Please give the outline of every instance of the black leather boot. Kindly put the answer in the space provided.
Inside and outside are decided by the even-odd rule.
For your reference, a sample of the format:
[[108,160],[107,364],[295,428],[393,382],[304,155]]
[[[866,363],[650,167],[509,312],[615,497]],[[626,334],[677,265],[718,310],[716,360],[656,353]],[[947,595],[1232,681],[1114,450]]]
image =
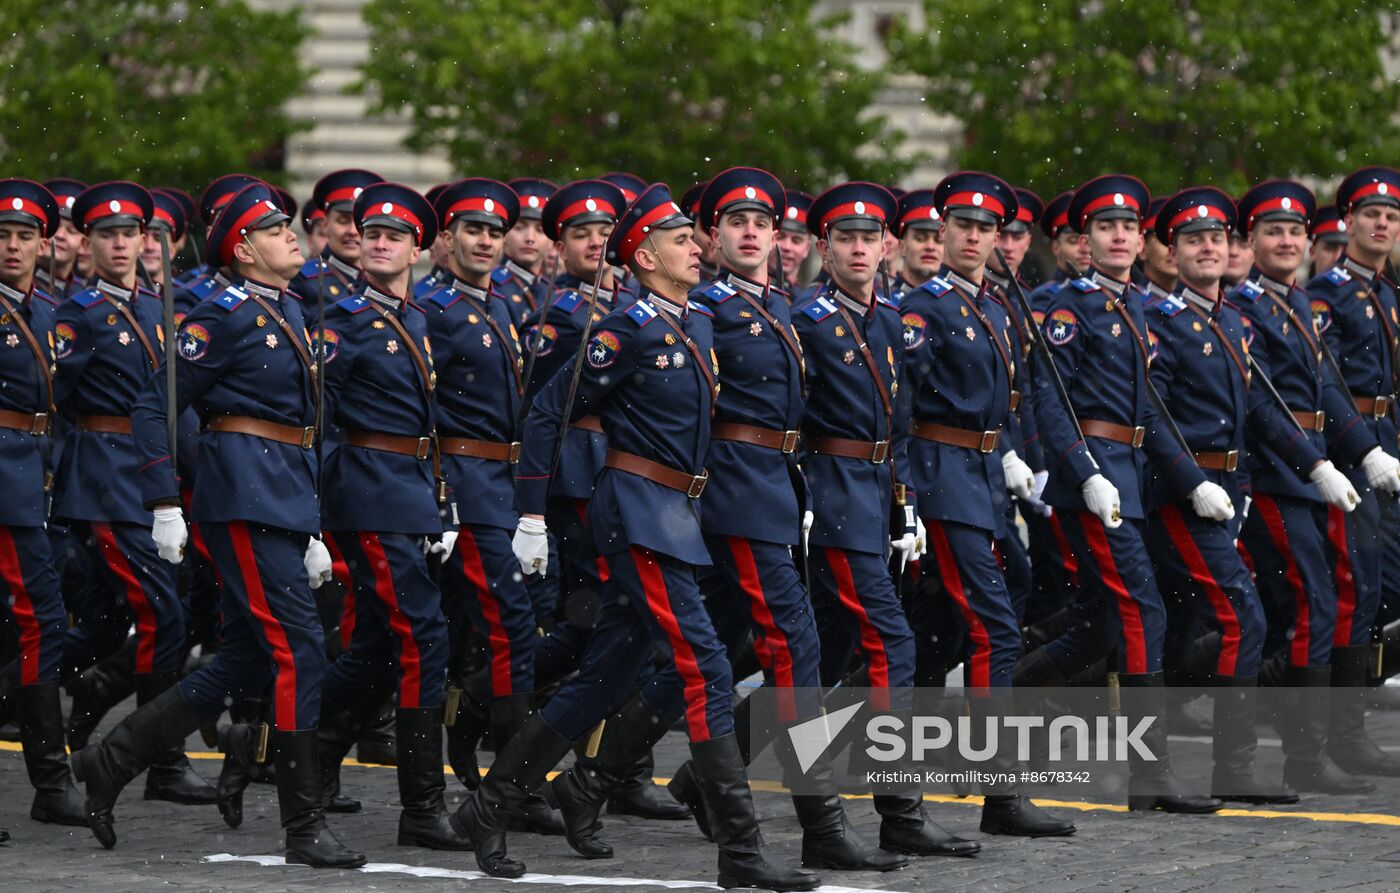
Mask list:
[[[983,833],[1034,838],[1074,835],[1076,828],[1072,822],[1051,817],[1018,791],[1015,782],[996,782],[983,786],[984,802],[979,828]],[[997,746],[987,771],[1003,776],[1016,778],[1021,767],[1016,759],[1015,744],[1001,736],[1001,719],[1008,711],[1019,712],[1011,689],[1005,688],[969,696],[973,745],[979,752],[987,743],[989,719],[997,731]]]
[[1124,715],[1129,718],[1131,727],[1136,727],[1141,719],[1152,716],[1155,720],[1139,738],[1157,759],[1151,761],[1143,759],[1133,748],[1129,749],[1129,787],[1128,806],[1130,810],[1160,810],[1171,813],[1204,814],[1217,812],[1224,805],[1217,799],[1189,793],[1171,771],[1166,732],[1166,704],[1163,672],[1142,674],[1118,674],[1120,688],[1129,690],[1122,693]]
[[547,775],[570,750],[572,742],[560,735],[536,714],[532,714],[525,722],[515,737],[502,743],[495,761],[477,789],[461,805],[451,819],[453,829],[470,839],[478,867],[491,877],[518,878],[527,871],[524,863],[508,858],[506,838],[512,814],[519,809],[529,793],[542,785]]
[[877,784],[873,800],[876,811],[882,818],[879,840],[880,849],[912,856],[941,856],[972,857],[981,851],[981,843],[955,836],[927,816],[920,787],[896,786]]
[[452,724],[446,728],[447,751],[448,762],[460,783],[471,791],[479,785],[481,776],[476,750],[479,744],[490,728],[490,716],[486,705],[490,688],[484,671],[477,671],[463,686],[459,700],[457,712]]
[[341,790],[341,764],[355,743],[363,726],[371,720],[371,714],[362,707],[352,707],[330,714],[323,712],[321,725],[317,730],[319,762],[323,788],[323,803],[327,812],[336,813],[355,813],[361,810],[361,801],[342,795]]
[[137,639],[133,636],[128,638],[118,650],[66,683],[66,688],[72,700],[67,728],[68,745],[74,752],[86,746],[92,734],[106,713],[119,704],[135,691],[134,666]]
[[[669,794],[688,809],[702,835],[706,840],[713,841],[709,820],[693,764],[688,761],[681,765],[666,786]],[[733,714],[734,736],[738,744],[745,766],[749,765],[750,759],[749,742],[753,739],[752,726],[753,698],[746,698],[735,705]]]
[[691,808],[679,802],[653,780],[655,761],[650,749],[637,759],[608,798],[607,811],[611,814],[633,815],[642,818],[657,820],[683,820],[691,816]]
[[401,846],[415,846],[433,849],[462,851],[471,849],[471,842],[452,828],[443,799],[445,780],[442,765],[442,744],[441,707],[411,709],[399,708],[396,718],[396,738],[399,750],[397,771],[402,807],[399,821],[397,843]]
[[86,790],[85,808],[89,825],[95,837],[109,850],[118,842],[111,810],[124,786],[152,763],[182,745],[187,736],[198,728],[200,719],[189,707],[177,687],[171,686],[128,716],[100,741],[72,755],[71,761],[74,777]]
[[819,875],[806,869],[792,868],[767,857],[755,814],[743,759],[735,736],[730,734],[702,742],[692,742],[690,746],[694,768],[710,819],[715,842],[719,849],[717,883],[721,888],[754,887],[777,891],[798,891],[815,889],[822,882]]
[[235,829],[241,826],[243,818],[243,794],[250,782],[260,733],[260,726],[247,723],[234,723],[219,730],[218,737],[219,750],[224,754],[224,761],[215,787],[219,812],[227,825]]
[[1341,769],[1357,775],[1400,776],[1400,756],[1382,751],[1368,735],[1365,725],[1367,666],[1370,650],[1369,646],[1333,648],[1331,681],[1332,687],[1330,707],[1331,724],[1327,747],[1328,755]]
[[[183,740],[151,763],[147,772],[144,799],[165,801],[185,805],[214,805],[218,799],[215,789],[194,771],[183,750]],[[150,702],[162,692],[176,685],[176,674],[174,670],[147,674],[136,674],[135,683],[138,706]]]
[[[543,797],[540,785],[536,785],[520,803],[509,819],[511,830],[554,836],[565,836],[565,829],[562,819]],[[531,713],[534,695],[526,693],[502,697],[494,700],[491,706],[492,736],[496,743],[497,757],[501,747],[521,730]]]
[[1278,706],[1275,723],[1281,739],[1284,756],[1284,782],[1302,792],[1333,794],[1364,794],[1375,790],[1374,784],[1337,766],[1326,753],[1330,712],[1330,681],[1332,670],[1330,665],[1305,667],[1288,667],[1284,672],[1285,696]]
[[1214,697],[1212,797],[1223,800],[1259,804],[1286,804],[1299,802],[1298,793],[1284,784],[1268,782],[1260,776],[1255,759],[1257,747],[1256,722],[1258,711],[1258,687],[1256,677],[1217,677]]
[[365,856],[348,848],[340,842],[327,826],[322,801],[322,781],[318,758],[318,737],[315,729],[292,731],[276,731],[272,733],[276,752],[276,776],[281,822],[285,835],[285,858],[288,863],[303,864],[316,868],[359,868],[367,862]]
[[84,826],[88,824],[82,797],[72,783],[64,742],[64,732],[58,681],[19,686],[16,698],[24,759],[35,793],[30,810],[30,817],[36,821],[73,826]]
[[395,711],[395,698],[389,697],[383,701],[370,724],[361,730],[361,734],[356,744],[356,758],[357,762],[390,766],[396,765],[397,757]]

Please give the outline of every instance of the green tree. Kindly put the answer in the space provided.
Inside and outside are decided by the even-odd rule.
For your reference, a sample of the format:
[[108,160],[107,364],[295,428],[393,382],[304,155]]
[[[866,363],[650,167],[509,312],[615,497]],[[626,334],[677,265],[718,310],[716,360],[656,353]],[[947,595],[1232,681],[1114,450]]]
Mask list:
[[855,66],[856,50],[825,30],[835,21],[814,16],[815,0],[772,0],[763,4],[726,0],[371,0],[364,9],[373,45],[360,82],[378,112],[410,111],[410,148],[444,147],[458,169],[476,176],[542,175],[565,180],[623,168],[679,188],[734,163],[761,166],[794,183],[816,187],[840,177],[890,178],[910,166],[893,156],[901,137],[868,109],[885,76]]
[[305,34],[298,11],[256,12],[243,0],[6,0],[0,6],[0,33],[11,35],[0,50],[0,114],[8,124],[0,133],[0,160],[7,174],[41,179],[64,174],[91,181],[118,178],[197,189],[219,174],[236,170],[275,175],[283,141],[296,127],[284,110],[285,102],[301,88],[306,75],[297,55]]
[[1271,176],[1331,177],[1367,163],[1393,162],[1400,153],[1399,85],[1385,75],[1379,53],[1393,41],[1397,20],[1393,2],[1378,0],[1316,0],[1306,3],[1266,3],[1255,0],[1133,0],[1006,0],[991,7],[976,0],[925,0],[927,30],[897,29],[891,47],[896,64],[929,79],[928,105],[963,121],[967,136],[958,154],[959,164],[993,171],[1048,196],[1108,170],[1140,175],[1156,195],[1194,184],[1213,184],[1237,194],[1250,184]]

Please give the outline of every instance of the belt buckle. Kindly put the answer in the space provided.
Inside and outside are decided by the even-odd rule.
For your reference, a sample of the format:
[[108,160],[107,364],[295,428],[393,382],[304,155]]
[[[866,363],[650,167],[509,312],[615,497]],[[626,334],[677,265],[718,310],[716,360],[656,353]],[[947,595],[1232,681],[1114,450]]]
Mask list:
[[33,417],[30,433],[36,436],[40,436],[44,435],[48,432],[49,422],[49,417],[48,413],[36,413]]
[[1138,426],[1133,429],[1131,444],[1132,448],[1136,449],[1141,447],[1145,436],[1145,426]]
[[1387,396],[1379,396],[1375,398],[1373,408],[1373,417],[1377,419],[1383,418],[1387,414],[1391,399]]
[[782,453],[789,454],[794,452],[797,446],[799,434],[798,430],[787,430],[782,433],[782,439],[780,448]]
[[888,457],[890,440],[874,442],[870,461],[874,464],[883,464]]
[[1239,453],[1238,449],[1233,449],[1225,452],[1225,466],[1224,470],[1228,472],[1234,472],[1238,464],[1238,457]]
[[702,467],[701,473],[693,476],[690,484],[686,492],[689,498],[698,498],[702,493],[708,481],[709,475],[708,469]]
[[429,455],[431,447],[431,438],[426,436],[417,439],[417,448],[415,454],[415,458],[419,460],[426,459]]
[[990,453],[996,450],[999,440],[1000,430],[984,431],[981,435],[978,451],[983,454]]
[[1326,417],[1325,410],[1319,410],[1314,413],[1314,430],[1321,433],[1324,429]]
[[507,459],[508,463],[513,465],[518,463],[520,455],[521,442],[511,442],[509,445]]
[[309,426],[302,429],[301,449],[310,449],[314,445],[316,430],[315,426]]

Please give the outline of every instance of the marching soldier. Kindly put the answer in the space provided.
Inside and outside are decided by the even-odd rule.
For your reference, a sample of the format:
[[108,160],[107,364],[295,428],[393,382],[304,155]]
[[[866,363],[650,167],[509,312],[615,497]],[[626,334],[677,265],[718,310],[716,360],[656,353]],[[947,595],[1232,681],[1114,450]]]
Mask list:
[[1228,235],[1228,252],[1222,282],[1225,287],[1232,288],[1240,284],[1252,267],[1254,259],[1252,249],[1246,234],[1239,228],[1237,220],[1236,228],[1231,229]]
[[1165,197],[1152,200],[1144,220],[1144,233],[1143,248],[1139,255],[1142,263],[1143,280],[1140,286],[1146,300],[1160,300],[1168,296],[1175,287],[1178,276],[1178,270],[1169,246],[1161,242],[1156,233],[1156,223],[1159,212],[1166,202]]
[[289,290],[311,308],[316,308],[321,300],[336,302],[347,298],[358,289],[360,274],[361,236],[354,218],[354,204],[365,187],[384,180],[378,174],[360,169],[344,169],[327,174],[316,183],[308,206],[319,208],[325,215],[322,226],[326,241],[325,248],[309,261],[289,286]]
[[552,285],[546,281],[546,261],[550,252],[550,243],[543,230],[541,221],[543,209],[549,199],[558,189],[557,184],[541,178],[516,178],[506,184],[517,194],[520,208],[519,221],[506,232],[503,259],[500,266],[493,272],[493,283],[496,291],[504,300],[515,325],[520,326],[528,314],[536,310],[542,299],[552,293]]
[[899,274],[892,281],[892,300],[899,305],[904,296],[934,277],[942,265],[943,253],[942,228],[943,222],[934,201],[933,189],[916,189],[907,192],[899,199],[897,219],[891,228],[899,240],[902,261]]
[[1346,224],[1341,218],[1335,205],[1328,205],[1318,209],[1309,231],[1312,242],[1309,253],[1311,275],[1315,277],[1322,274],[1338,263],[1350,237]]
[[36,282],[45,293],[60,301],[69,294],[78,275],[77,262],[83,235],[72,220],[71,208],[78,195],[87,188],[87,184],[71,178],[56,178],[46,181],[43,185],[54,197],[58,204],[61,218],[58,228],[50,239],[49,258],[35,270]]
[[[366,858],[344,847],[325,825],[315,737],[325,663],[321,626],[308,585],[320,585],[329,575],[330,559],[319,540],[314,439],[317,422],[313,365],[299,302],[286,296],[285,285],[303,263],[295,237],[269,186],[254,182],[232,197],[210,231],[204,259],[212,268],[229,268],[233,282],[189,312],[175,345],[176,393],[171,399],[162,373],[148,379],[133,411],[133,429],[142,459],[138,476],[143,503],[156,511],[150,534],[163,560],[178,563],[187,535],[166,425],[169,414],[194,405],[204,424],[191,517],[198,524],[221,577],[222,641],[212,660],[123,720],[111,733],[74,756],[74,773],[86,788],[90,828],[106,848],[117,842],[112,809],[123,787],[155,759],[238,698],[272,688],[277,787],[288,861],[318,867],[360,867]],[[241,789],[220,805],[231,825],[241,821]]]
[[[448,268],[448,262],[451,252],[451,246],[446,232],[440,229],[437,238],[429,248],[429,256],[432,266],[428,274],[413,284],[413,300],[418,303],[442,287],[445,282],[451,280],[451,274]],[[423,194],[429,204],[435,206],[436,198],[451,184],[443,183],[432,187]]]
[[307,254],[313,257],[321,256],[326,246],[325,220],[326,216],[324,209],[316,206],[314,202],[309,201],[302,207],[300,220],[307,243]]
[[[206,299],[228,283],[220,271],[202,262],[173,280],[176,321],[177,325],[195,304]],[[260,181],[250,175],[234,173],[221,176],[209,184],[201,195],[199,203],[199,218],[205,228],[206,243],[215,218],[232,197],[244,187]]]
[[157,233],[164,231],[169,244],[169,255],[172,261],[183,248],[188,226],[185,209],[176,196],[159,189],[150,191],[153,202],[153,215],[149,224],[143,233],[140,258],[147,277],[155,287],[161,286],[163,279],[162,246]]
[[[176,682],[185,639],[185,615],[175,588],[175,575],[149,537],[152,514],[144,505],[136,484],[140,458],[132,433],[131,412],[138,395],[159,366],[163,339],[160,298],[136,285],[141,240],[155,208],[150,193],[134,183],[118,181],[91,186],[73,203],[73,217],[91,244],[96,283],[59,307],[55,329],[54,403],[73,424],[56,477],[53,514],[67,522],[90,558],[93,576],[83,591],[76,624],[63,642],[66,672],[73,676],[120,648],[133,621],[136,629],[135,684],[138,705],[151,701]],[[146,797],[193,805],[214,804],[216,792],[194,772],[178,746],[154,763],[147,775]]]
[[[1310,189],[1291,181],[1267,181],[1252,188],[1237,205],[1256,260],[1246,280],[1228,296],[1245,320],[1251,364],[1272,383],[1297,423],[1297,429],[1280,431],[1246,426],[1247,467],[1253,503],[1240,535],[1269,619],[1266,661],[1284,668],[1270,673],[1288,688],[1307,688],[1308,703],[1303,710],[1280,710],[1275,723],[1283,742],[1285,783],[1298,790],[1328,793],[1365,793],[1372,783],[1340,770],[1325,754],[1328,714],[1323,701],[1331,673],[1330,659],[1336,623],[1338,581],[1332,572],[1342,557],[1328,537],[1331,526],[1344,530],[1343,514],[1354,510],[1360,497],[1327,456],[1338,455],[1347,467],[1355,467],[1377,443],[1320,357],[1308,296],[1294,281],[1304,257],[1309,225],[1317,209]],[[1258,382],[1251,390],[1251,400],[1267,398]]]
[[786,189],[785,194],[786,209],[775,242],[782,259],[783,287],[791,297],[792,304],[800,303],[811,294],[804,295],[799,300],[799,293],[804,290],[800,279],[801,269],[811,252],[813,240],[807,229],[807,214],[813,200],[812,196],[798,190]]
[[1039,314],[1045,301],[1064,284],[1073,272],[1087,269],[1090,262],[1086,244],[1078,231],[1069,225],[1068,206],[1074,194],[1072,190],[1058,195],[1048,202],[1039,218],[1040,228],[1049,241],[1055,268],[1051,276],[1029,293],[1028,298],[1034,311]]
[[9,349],[0,356],[0,466],[6,498],[0,511],[0,547],[5,551],[3,616],[18,635],[18,721],[26,767],[35,792],[29,815],[36,821],[80,826],[86,824],[85,811],[69,777],[58,685],[66,618],[58,573],[47,531],[46,441],[54,410],[54,390],[51,374],[57,301],[36,288],[36,267],[45,245],[59,229],[60,204],[47,189],[29,180],[0,179],[0,326]]
[[[401,803],[398,844],[461,851],[470,845],[450,827],[443,800],[441,716],[449,648],[440,592],[429,570],[429,558],[450,559],[457,538],[456,511],[442,483],[434,397],[436,383],[425,312],[408,298],[412,264],[437,235],[436,214],[421,195],[398,183],[365,184],[353,201],[351,211],[358,233],[363,287],[327,308],[325,326],[318,336],[323,353],[325,417],[343,430],[342,442],[326,456],[321,521],[330,555],[347,565],[354,588],[354,625],[347,645],[328,670],[322,697],[321,768],[330,789],[349,746],[374,722],[397,677],[396,733],[398,778]],[[350,188],[340,184],[328,194],[333,245],[336,241],[337,189]]]

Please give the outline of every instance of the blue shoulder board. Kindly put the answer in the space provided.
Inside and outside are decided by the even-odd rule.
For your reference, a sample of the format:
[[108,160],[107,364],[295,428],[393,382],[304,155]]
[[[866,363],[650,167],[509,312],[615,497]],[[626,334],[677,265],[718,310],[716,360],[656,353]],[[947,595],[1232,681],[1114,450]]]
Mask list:
[[46,292],[35,286],[32,291],[32,294],[36,297],[52,305],[57,305],[58,301]]
[[1344,268],[1339,265],[1331,268],[1324,274],[1326,279],[1334,285],[1340,285],[1350,280],[1351,276],[1349,272]]
[[247,293],[240,288],[230,285],[211,302],[227,311],[232,311],[245,302],[248,297]]
[[461,294],[449,285],[438,289],[429,296],[428,300],[444,308],[449,307],[461,298]]
[[701,295],[709,299],[716,304],[721,304],[733,297],[736,292],[734,288],[721,281],[716,281],[701,291]]
[[1240,285],[1236,291],[1237,295],[1250,302],[1254,302],[1265,293],[1262,286],[1255,282],[1247,280]]
[[562,291],[555,301],[553,305],[568,313],[573,313],[585,302],[581,293],[573,289]]
[[1078,290],[1082,292],[1087,293],[1100,290],[1100,286],[1090,278],[1086,277],[1079,277],[1072,280],[1071,284]]
[[1187,307],[1186,303],[1180,296],[1173,294],[1169,294],[1150,304],[1149,307],[1159,312],[1168,317],[1173,317]]
[[935,297],[940,297],[953,289],[952,284],[939,277],[935,277],[923,284],[920,288]]
[[625,311],[625,315],[634,321],[639,327],[643,327],[657,317],[658,311],[647,302],[642,300],[633,302]]
[[71,300],[80,306],[86,308],[103,301],[103,295],[99,290],[94,287],[84,290],[74,295]]
[[186,290],[198,300],[204,300],[213,294],[218,285],[218,281],[214,277],[210,276],[197,281],[191,284]]
[[687,303],[688,309],[708,317],[714,317],[714,311],[707,306],[692,300]]
[[501,266],[494,269],[491,275],[492,281],[498,284],[503,284],[511,278],[511,273],[505,266]]
[[358,313],[369,307],[369,301],[362,295],[354,295],[338,302],[335,305],[352,314]]
[[306,278],[311,278],[321,274],[321,272],[327,267],[322,259],[318,257],[314,257],[306,262],[299,274]]
[[823,295],[818,297],[802,309],[802,312],[815,321],[820,321],[836,312],[837,308],[835,304],[829,299]]
[[877,292],[876,295],[876,300],[877,304],[885,306],[891,309],[898,310],[900,305],[895,301],[893,301]]

